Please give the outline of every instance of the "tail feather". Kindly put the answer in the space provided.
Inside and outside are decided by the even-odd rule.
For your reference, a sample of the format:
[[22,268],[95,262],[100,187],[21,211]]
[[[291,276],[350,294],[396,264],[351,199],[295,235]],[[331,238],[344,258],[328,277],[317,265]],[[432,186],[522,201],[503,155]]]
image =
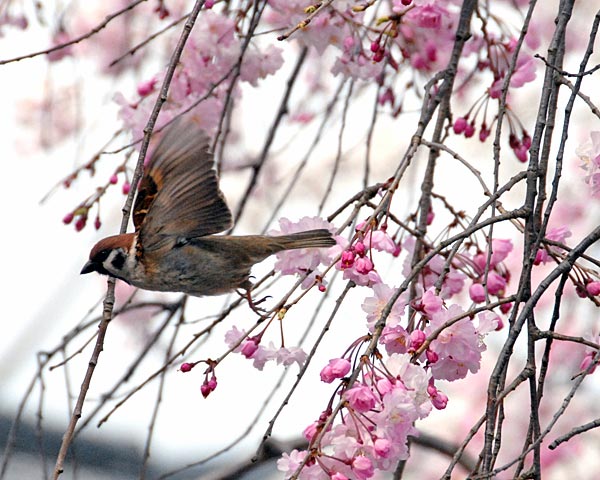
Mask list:
[[330,232],[325,229],[315,229],[296,233],[279,236],[275,236],[269,237],[273,240],[274,252],[282,250],[309,248],[330,247],[336,244],[336,242]]

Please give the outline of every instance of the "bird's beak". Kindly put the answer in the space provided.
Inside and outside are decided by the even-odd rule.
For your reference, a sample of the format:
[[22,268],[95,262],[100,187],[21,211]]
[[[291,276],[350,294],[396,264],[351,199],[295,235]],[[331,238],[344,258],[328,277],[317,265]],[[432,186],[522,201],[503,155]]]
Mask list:
[[98,270],[98,265],[90,259],[83,267],[80,273],[81,274],[85,274],[93,272]]

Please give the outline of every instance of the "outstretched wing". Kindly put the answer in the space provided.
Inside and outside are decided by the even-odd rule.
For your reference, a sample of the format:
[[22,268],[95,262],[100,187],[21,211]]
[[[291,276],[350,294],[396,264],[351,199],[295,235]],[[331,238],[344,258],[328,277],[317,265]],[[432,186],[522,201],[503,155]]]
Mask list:
[[199,237],[224,231],[232,226],[232,215],[219,188],[213,156],[209,151],[209,137],[194,123],[179,120],[166,130],[149,163],[141,180],[134,207],[133,220],[136,232],[139,232],[139,240],[144,250],[152,250],[160,247],[162,241],[169,236]]

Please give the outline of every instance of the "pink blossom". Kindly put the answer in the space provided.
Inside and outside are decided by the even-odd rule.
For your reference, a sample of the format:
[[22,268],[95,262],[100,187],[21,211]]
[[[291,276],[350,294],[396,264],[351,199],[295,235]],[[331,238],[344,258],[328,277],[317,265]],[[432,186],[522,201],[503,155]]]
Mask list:
[[240,74],[241,80],[249,83],[254,86],[258,86],[258,80],[274,74],[280,69],[283,64],[283,58],[281,49],[270,44],[267,48],[262,51],[260,56],[256,56],[250,61],[243,62],[241,67]]
[[486,311],[478,314],[477,318],[478,318],[479,323],[477,327],[477,332],[480,336],[484,336],[492,331],[500,329],[497,327],[502,324],[501,318],[495,313],[491,311]]
[[373,248],[379,251],[384,251],[393,254],[396,250],[397,247],[395,243],[386,231],[382,230],[376,230],[366,234],[364,239],[365,245],[369,248]]
[[[384,309],[394,294],[395,289],[383,283],[379,283],[372,286],[373,296],[365,298],[361,306],[362,310],[367,313],[367,319],[369,331],[373,332],[375,323],[381,316]],[[404,314],[406,304],[405,295],[401,295],[395,302],[386,320],[386,325],[390,327],[394,327],[400,322],[401,318]]]
[[356,474],[357,478],[362,480],[367,479],[372,477],[374,473],[374,469],[372,461],[367,457],[363,455],[357,455],[352,462],[352,471]]
[[511,239],[492,239],[492,253],[490,261],[490,267],[494,267],[506,259],[508,255],[513,249],[513,245]]
[[447,12],[445,10],[434,4],[428,4],[421,6],[416,6],[408,15],[411,21],[415,22],[421,28],[433,29],[437,30],[440,29],[442,22],[442,15]]
[[[48,53],[47,56],[49,62],[56,62],[64,58],[73,54],[73,47],[74,46],[70,45],[63,48],[58,49]],[[59,30],[53,35],[52,42],[53,47],[62,45],[69,42],[71,39],[69,35],[63,30]]]
[[313,423],[306,427],[303,432],[303,436],[310,442],[318,432],[318,424],[317,422],[313,422]]
[[535,80],[536,76],[536,69],[533,57],[527,57],[520,57],[517,63],[517,67],[510,79],[510,86],[514,88],[518,88],[523,86],[524,84]]
[[429,315],[433,315],[441,310],[443,304],[443,300],[435,294],[435,290],[432,286],[424,293],[420,301],[421,306],[425,313]]
[[288,453],[283,453],[281,458],[277,461],[277,466],[278,470],[284,472],[286,475],[286,477],[291,476],[298,468],[308,453],[305,450],[299,451],[295,449]]
[[306,352],[299,347],[286,347],[282,348],[279,348],[276,353],[275,358],[278,364],[285,366],[289,366],[293,364],[293,363],[297,363],[299,367],[302,367],[308,355],[307,356]]
[[[463,318],[444,329],[430,344],[430,349],[439,355],[439,360],[431,366],[433,377],[437,379],[454,380],[465,377],[470,370],[473,374],[479,370],[481,358],[481,352],[485,350],[485,346],[481,341],[480,337],[472,322],[469,318]],[[463,310],[457,305],[453,304],[447,310],[441,311],[434,316],[424,331],[428,336],[449,320],[462,314]]]
[[410,337],[407,331],[399,325],[391,326],[386,325],[382,332],[379,342],[385,345],[386,351],[388,354],[397,353],[406,353],[410,342]]
[[459,293],[463,290],[466,276],[465,274],[455,269],[451,268],[451,269],[448,273],[444,279],[440,293],[440,297],[444,299],[450,298],[454,295]]
[[[246,336],[245,330],[239,330],[236,326],[232,326],[225,334],[225,342],[228,347],[231,348],[239,342]],[[238,346],[235,351],[240,352],[240,347]]]
[[367,257],[361,257],[356,260],[354,265],[355,269],[359,274],[364,275],[368,274],[370,272],[374,269],[374,265],[372,261]]
[[344,398],[347,400],[350,407],[359,412],[365,412],[371,410],[375,406],[377,399],[369,387],[359,384],[354,384],[356,385],[344,392]]
[[[302,248],[304,249],[289,250],[277,253],[277,260],[275,264],[275,270],[280,272],[284,275],[302,274],[308,271],[316,268],[321,264],[329,264],[328,250],[323,248]],[[333,226],[328,222],[318,217],[310,217],[306,216],[294,223],[283,216],[279,221],[280,230],[273,230],[269,231],[269,235],[282,235],[322,228],[333,231]]]
[[582,162],[581,167],[585,172],[584,181],[591,187],[590,191],[592,198],[600,198],[600,131],[592,131],[590,134],[590,139],[577,147],[576,154]]
[[560,226],[562,227],[557,227],[549,229],[546,233],[546,238],[549,240],[564,244],[566,239],[572,236],[572,234],[568,227],[564,226]]
[[332,383],[334,379],[342,378],[350,371],[351,365],[347,359],[339,358],[329,360],[328,365],[323,368],[320,373],[321,380],[326,383]]

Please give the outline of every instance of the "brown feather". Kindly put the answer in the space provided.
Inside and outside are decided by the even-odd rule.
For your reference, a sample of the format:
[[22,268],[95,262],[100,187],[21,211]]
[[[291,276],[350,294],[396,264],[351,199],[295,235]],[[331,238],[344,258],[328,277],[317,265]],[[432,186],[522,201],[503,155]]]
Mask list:
[[119,248],[124,248],[127,252],[135,240],[135,233],[127,233],[125,234],[115,235],[104,238],[97,242],[91,251],[89,256],[90,260],[94,260],[98,255],[101,252],[105,250],[111,250]]
[[140,190],[135,202],[133,217],[136,229],[139,233],[139,240],[145,252],[160,248],[168,236],[199,237],[221,232],[232,226],[232,215],[219,188],[213,157],[209,150],[209,140],[205,133],[193,122],[178,121],[168,128],[156,149],[140,183]]

